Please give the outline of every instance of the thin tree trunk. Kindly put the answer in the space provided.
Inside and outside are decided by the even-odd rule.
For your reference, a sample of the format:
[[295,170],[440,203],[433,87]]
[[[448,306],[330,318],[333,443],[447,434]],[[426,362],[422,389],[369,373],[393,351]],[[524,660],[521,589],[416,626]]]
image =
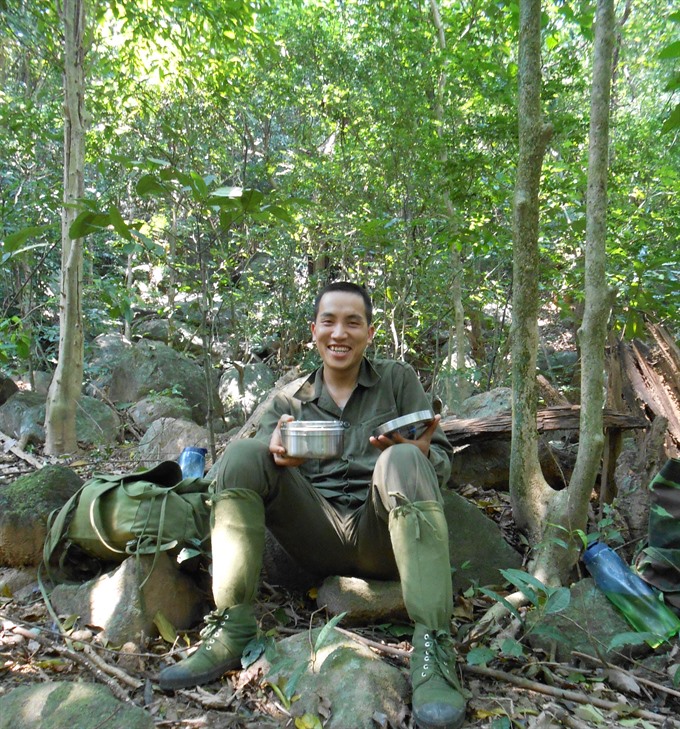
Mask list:
[[[455,239],[456,223],[456,213],[446,186],[443,197],[447,217],[452,236],[451,245],[451,295],[454,312],[456,353],[456,371],[457,391],[455,399],[458,404],[463,399],[466,388],[465,369],[465,344],[466,340],[465,323],[465,315],[462,297],[462,288],[463,271],[461,255]],[[442,70],[439,77],[437,94],[436,115],[438,124],[437,131],[441,143],[440,161],[444,170],[448,159],[448,153],[443,139],[444,125],[444,94],[447,82],[446,65],[445,57]],[[446,50],[446,39],[444,26],[437,0],[429,0],[434,24],[437,31],[438,43],[443,57]]]
[[589,145],[585,263],[585,307],[583,320],[578,332],[581,350],[581,408],[579,449],[569,488],[573,492],[570,527],[585,529],[589,499],[600,465],[604,441],[603,424],[603,411],[605,396],[605,351],[610,302],[606,278],[606,224],[610,100],[615,27],[614,0],[597,0]]
[[60,328],[58,362],[48,393],[46,416],[46,453],[55,455],[75,451],[77,447],[76,428],[76,410],[82,387],[83,355],[82,301],[83,251],[82,239],[71,240],[69,230],[79,211],[78,207],[84,193],[84,162],[85,144],[84,99],[85,13],[84,0],[64,0],[58,5],[64,33],[64,205],[62,213],[62,248],[59,310]]
[[539,541],[543,530],[545,513],[552,491],[543,477],[538,456],[538,439],[536,425],[537,398],[536,369],[538,338],[539,290],[538,286],[539,256],[538,246],[540,177],[545,150],[552,129],[543,122],[540,102],[541,80],[541,41],[540,28],[541,0],[520,0],[519,76],[518,122],[519,130],[519,156],[513,206],[513,302],[511,335],[512,377],[513,398],[512,403],[513,422],[510,463],[510,490],[514,516],[520,528],[526,531],[531,542]]

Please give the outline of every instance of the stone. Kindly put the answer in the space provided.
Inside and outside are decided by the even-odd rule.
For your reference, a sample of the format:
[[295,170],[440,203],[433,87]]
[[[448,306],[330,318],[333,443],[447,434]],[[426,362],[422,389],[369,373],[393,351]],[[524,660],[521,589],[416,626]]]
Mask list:
[[136,426],[145,431],[150,427],[152,423],[162,418],[171,418],[189,421],[191,418],[191,409],[187,402],[183,398],[170,396],[152,396],[144,398],[130,407],[127,412]]
[[[0,406],[0,430],[14,438],[18,439],[20,447],[25,447],[26,443],[42,444],[45,440],[44,426],[46,407],[46,399],[42,394],[20,391],[11,397],[4,405]],[[118,413],[100,400],[81,394],[76,415],[76,432],[78,441],[90,445],[102,445],[116,443],[120,432],[121,424]]]
[[55,586],[50,597],[57,614],[79,616],[81,625],[93,626],[101,629],[105,640],[116,645],[121,645],[129,641],[140,643],[145,638],[158,636],[159,632],[154,622],[155,615],[159,612],[178,630],[188,629],[196,625],[209,610],[206,599],[196,581],[187,574],[176,568],[172,560],[165,552],[160,552],[154,565],[154,555],[126,558],[118,568],[80,585],[65,584]]
[[453,591],[463,591],[473,584],[480,586],[490,586],[503,584],[504,580],[499,569],[520,568],[522,563],[521,555],[507,543],[495,522],[482,513],[478,507],[453,491],[445,490],[442,493],[444,501],[444,513],[449,527],[449,544],[453,574]]
[[[143,339],[131,345],[124,339],[102,339],[98,337],[93,344],[93,355],[92,370],[97,372],[96,387],[104,391],[112,402],[120,404],[134,403],[151,394],[166,394],[171,392],[186,400],[191,409],[191,419],[200,424],[207,422],[209,397],[204,368],[194,359],[174,350],[169,346],[161,342]],[[217,389],[217,373],[210,383],[211,399],[221,416],[221,406]]]
[[333,576],[326,579],[318,589],[317,604],[319,608],[325,607],[330,615],[346,614],[343,620],[343,625],[362,625],[385,622],[408,622],[409,618],[404,605],[400,581],[365,580],[353,577]]
[[0,405],[4,404],[12,395],[19,391],[17,384],[9,377],[6,376],[0,371]]
[[43,546],[47,532],[47,520],[52,511],[62,507],[66,502],[82,485],[82,481],[78,475],[70,469],[59,465],[47,465],[41,469],[23,476],[0,489],[0,564],[9,567],[19,567],[27,565],[38,565],[42,558]]
[[0,567],[0,597],[10,597],[16,600],[25,600],[38,589],[37,582],[37,565],[27,567]]
[[382,659],[362,643],[334,629],[328,632],[320,645],[316,645],[322,629],[316,629],[308,633],[302,633],[276,642],[273,658],[262,657],[247,670],[248,675],[264,674],[266,682],[284,687],[296,671],[302,671],[291,693],[298,698],[290,706],[291,715],[296,718],[308,713],[316,716],[330,714],[328,720],[323,722],[325,729],[375,729],[374,715],[386,716],[386,725],[401,726],[404,706],[410,699],[410,687],[405,673]]
[[651,650],[645,644],[633,646],[620,646],[611,651],[606,648],[614,637],[623,633],[630,633],[635,631],[620,614],[591,578],[586,578],[573,583],[570,588],[571,598],[568,607],[559,613],[544,614],[539,610],[532,610],[527,615],[526,641],[535,649],[540,649],[550,656],[554,654],[556,661],[567,662],[573,660],[572,651],[578,651],[597,658],[599,653],[605,660],[617,664],[624,663],[629,656],[647,653]]
[[107,729],[153,729],[155,724],[152,716],[142,708],[115,698],[107,687],[94,683],[60,681],[21,686],[0,697],[0,729],[96,729],[105,725]]
[[139,442],[137,450],[138,461],[147,468],[166,460],[177,460],[185,447],[192,446],[210,448],[209,441],[209,430],[189,420],[163,417],[151,424]]
[[255,364],[240,365],[224,371],[220,379],[219,388],[219,395],[224,411],[225,417],[231,425],[242,424],[254,411],[257,406],[267,395],[275,383],[275,376],[269,367],[263,363],[253,363]]

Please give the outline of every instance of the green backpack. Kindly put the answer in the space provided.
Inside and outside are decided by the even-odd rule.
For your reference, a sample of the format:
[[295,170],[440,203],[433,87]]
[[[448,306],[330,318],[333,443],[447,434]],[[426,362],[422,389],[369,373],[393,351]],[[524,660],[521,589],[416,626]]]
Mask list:
[[153,554],[157,557],[160,552],[167,551],[180,563],[204,553],[203,545],[209,541],[210,508],[208,504],[208,480],[198,478],[182,479],[181,467],[174,461],[164,461],[152,469],[124,475],[96,474],[60,508],[50,514],[43,552],[43,563],[46,574],[54,582],[79,582],[96,576],[109,564],[121,563],[129,555]]

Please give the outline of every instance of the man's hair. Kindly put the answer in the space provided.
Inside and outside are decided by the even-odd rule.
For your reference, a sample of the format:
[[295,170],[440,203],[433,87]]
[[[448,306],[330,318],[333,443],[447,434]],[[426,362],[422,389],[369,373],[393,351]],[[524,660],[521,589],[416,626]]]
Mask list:
[[326,285],[317,294],[314,305],[314,321],[316,321],[319,311],[320,302],[322,298],[326,293],[337,292],[342,292],[354,294],[360,296],[364,302],[367,324],[371,326],[372,320],[373,306],[370,296],[367,291],[363,286],[351,282],[343,281],[337,281]]

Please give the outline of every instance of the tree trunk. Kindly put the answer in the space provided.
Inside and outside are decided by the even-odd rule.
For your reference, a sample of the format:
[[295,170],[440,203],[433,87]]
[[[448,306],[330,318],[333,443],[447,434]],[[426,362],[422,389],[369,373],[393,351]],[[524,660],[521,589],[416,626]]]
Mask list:
[[[456,214],[448,190],[448,185],[444,187],[443,199],[447,218],[452,235],[451,246],[451,293],[454,312],[456,352],[456,372],[457,392],[453,399],[458,405],[465,396],[466,387],[465,368],[465,357],[466,347],[465,316],[462,293],[463,268],[460,251],[455,238],[456,226]],[[444,96],[447,80],[446,68],[444,65],[439,77],[437,94],[436,113],[438,125],[437,132],[441,142],[440,161],[444,170],[448,159],[448,153],[443,139],[444,129]],[[445,31],[437,0],[429,0],[434,23],[437,33],[439,46],[443,57],[446,50],[446,40]],[[449,396],[448,403],[453,402]]]
[[538,273],[540,269],[538,244],[539,194],[542,161],[552,129],[543,122],[540,103],[541,69],[540,0],[520,0],[519,73],[518,123],[519,129],[519,155],[513,205],[513,304],[511,334],[512,382],[512,405],[513,425],[510,462],[510,490],[514,516],[520,528],[526,532],[531,542],[538,542],[542,535],[545,513],[552,491],[544,479],[538,458],[536,365],[538,346],[538,316],[539,304]]
[[82,294],[83,252],[82,239],[71,240],[69,230],[79,211],[79,202],[84,194],[84,155],[85,147],[84,102],[85,11],[83,0],[64,0],[58,5],[64,34],[64,204],[62,212],[62,247],[59,307],[60,329],[58,363],[48,392],[46,418],[46,453],[54,455],[75,451],[77,447],[76,428],[76,410],[82,387],[83,361]]
[[[551,492],[541,487],[528,495],[541,497],[536,503],[529,503],[529,525],[540,524],[541,549],[537,550],[532,565],[532,572],[546,583],[564,582],[577,557],[578,533],[585,533],[590,496],[600,467],[604,437],[603,423],[605,352],[609,303],[605,274],[606,252],[606,228],[609,127],[609,111],[614,31],[614,13],[613,0],[598,0],[595,33],[588,173],[585,268],[585,301],[584,316],[579,332],[581,355],[581,407],[579,448],[575,467],[568,487],[560,492]],[[524,471],[525,478],[538,480],[535,473]],[[515,488],[527,487],[515,483]]]

